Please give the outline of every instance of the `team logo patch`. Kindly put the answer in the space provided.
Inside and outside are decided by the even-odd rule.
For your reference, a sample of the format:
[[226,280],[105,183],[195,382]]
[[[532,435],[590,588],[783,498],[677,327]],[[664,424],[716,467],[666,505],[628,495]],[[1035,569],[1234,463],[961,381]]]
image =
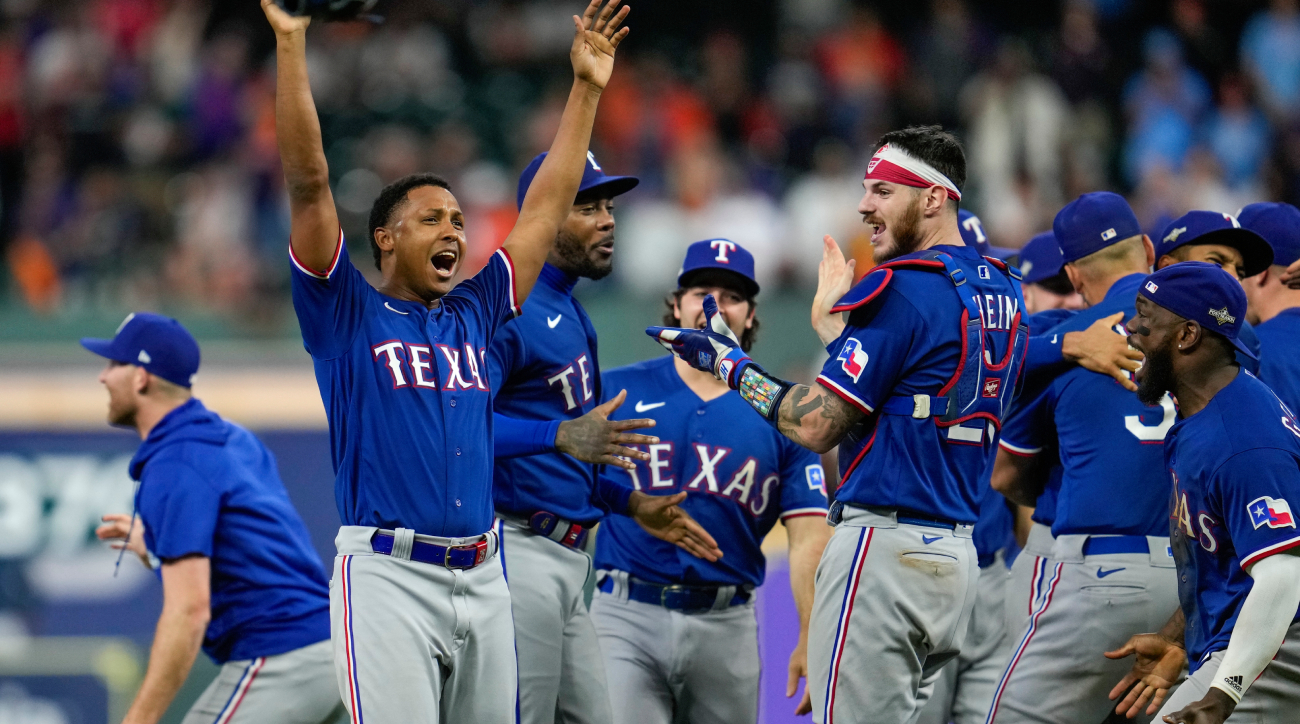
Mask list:
[[984,265],[980,265],[978,268],[978,275],[980,279],[986,280],[990,279],[990,272],[988,267]]
[[1149,292],[1153,294],[1157,292],[1158,286],[1153,282],[1148,281],[1145,285],[1145,289]]
[[984,379],[982,396],[986,398],[998,398],[1001,384],[1001,379],[993,377],[989,377]]
[[873,172],[875,167],[877,166],[881,159],[881,155],[889,148],[889,144],[884,144],[870,160],[867,167],[867,173],[869,174]]
[[837,358],[841,363],[843,370],[857,383],[869,360],[869,354],[864,351],[856,338],[849,337],[846,341]]
[[1114,228],[1110,228],[1100,233],[1103,241],[1108,241],[1115,238],[1118,234]]
[[1247,508],[1254,528],[1257,529],[1265,525],[1271,528],[1291,527],[1296,528],[1295,521],[1288,503],[1285,499],[1275,499],[1264,495],[1248,504]]
[[1220,326],[1227,324],[1231,324],[1236,321],[1234,316],[1230,315],[1226,307],[1217,310],[1213,309],[1208,310],[1208,314],[1215,319]]
[[1180,227],[1172,230],[1164,237],[1163,241],[1169,243],[1175,243],[1178,237],[1187,231],[1187,227]]
[[824,471],[821,465],[817,464],[812,464],[805,467],[807,482],[810,490],[818,491],[826,496]]

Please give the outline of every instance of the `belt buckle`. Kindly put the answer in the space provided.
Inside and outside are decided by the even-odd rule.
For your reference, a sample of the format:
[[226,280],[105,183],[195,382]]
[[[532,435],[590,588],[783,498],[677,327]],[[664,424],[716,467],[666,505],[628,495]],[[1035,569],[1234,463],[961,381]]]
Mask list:
[[660,605],[666,608],[671,608],[668,603],[667,599],[670,594],[680,594],[686,592],[686,586],[673,584],[661,588],[660,599]]
[[[486,546],[486,541],[481,541],[477,543],[455,546],[447,546],[444,551],[443,567],[447,569],[458,569],[462,570],[471,568],[481,562],[479,558],[485,556]],[[450,557],[453,551],[463,551],[466,550],[475,550],[475,562],[469,566],[453,566],[450,562]]]

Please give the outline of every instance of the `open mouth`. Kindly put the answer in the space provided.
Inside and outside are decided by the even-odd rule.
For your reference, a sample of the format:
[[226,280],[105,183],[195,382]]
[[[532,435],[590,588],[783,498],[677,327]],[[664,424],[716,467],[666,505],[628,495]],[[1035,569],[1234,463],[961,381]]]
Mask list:
[[595,250],[599,253],[607,256],[612,255],[614,248],[614,241],[612,240],[596,245]]
[[886,228],[885,223],[881,220],[867,220],[866,223],[872,227],[873,231],[870,240],[871,244],[875,245],[883,234]]
[[454,250],[449,249],[438,252],[431,259],[431,263],[440,276],[447,278],[451,278],[458,259],[458,253]]

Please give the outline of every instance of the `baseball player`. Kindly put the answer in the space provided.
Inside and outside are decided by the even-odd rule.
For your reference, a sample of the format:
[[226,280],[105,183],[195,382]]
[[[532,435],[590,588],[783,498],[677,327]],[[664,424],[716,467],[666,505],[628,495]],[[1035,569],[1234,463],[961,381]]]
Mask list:
[[1273,265],[1258,274],[1245,278],[1242,282],[1249,304],[1247,320],[1254,325],[1260,344],[1259,376],[1293,411],[1300,410],[1300,346],[1300,290],[1292,289],[1279,282],[1285,267],[1300,259],[1300,211],[1288,203],[1255,203],[1243,208],[1237,218],[1242,227],[1255,232],[1268,241],[1275,254]]
[[1157,709],[1186,662],[1191,674],[1160,708],[1161,719],[1172,724],[1294,721],[1300,700],[1300,556],[1300,537],[1291,503],[1300,499],[1300,422],[1276,395],[1235,361],[1240,354],[1252,354],[1238,336],[1248,310],[1246,298],[1235,278],[1211,264],[1192,262],[1157,270],[1141,284],[1134,318],[1128,323],[1132,344],[1145,352],[1147,361],[1138,374],[1139,396],[1147,402],[1172,394],[1179,400],[1179,419],[1165,438],[1164,463],[1173,484],[1168,521],[1178,571],[1180,607],[1160,633],[1136,636],[1111,656],[1139,655],[1131,671],[1115,688],[1114,696],[1130,691],[1119,707],[1132,715],[1151,699],[1148,713]]
[[[709,724],[757,722],[759,691],[759,651],[753,592],[764,580],[766,562],[760,544],[779,518],[788,532],[791,585],[799,616],[799,643],[790,658],[787,696],[794,694],[807,669],[808,620],[812,606],[814,571],[830,534],[823,470],[818,456],[788,440],[746,411],[747,404],[722,381],[670,355],[605,372],[607,389],[626,389],[637,411],[654,419],[660,441],[642,448],[649,456],[627,469],[609,467],[607,475],[653,496],[687,496],[680,505],[712,533],[724,555],[711,560],[692,557],[650,536],[626,517],[610,516],[599,528],[595,561],[600,582],[591,610],[605,658],[616,724],[670,724],[675,721]],[[688,249],[666,319],[694,329],[705,324],[704,299],[717,298],[720,318],[741,334],[742,347],[750,348],[757,328],[754,259],[747,250],[726,238],[695,242]],[[807,691],[798,709],[807,713]]]
[[138,484],[133,515],[106,515],[96,535],[134,553],[161,577],[164,599],[144,680],[123,721],[127,724],[152,724],[159,721],[184,683],[200,648],[222,669],[186,715],[184,724],[296,723],[320,724],[344,712],[333,680],[327,581],[304,524],[288,499],[271,452],[251,433],[208,410],[191,392],[191,381],[199,366],[200,350],[195,340],[177,321],[151,313],[129,314],[112,339],[81,339],[84,348],[110,360],[99,379],[109,393],[109,424],[136,430],[143,441],[128,469]]
[[[606,175],[590,153],[578,193],[521,316],[500,330],[488,351],[488,370],[496,382],[494,504],[501,523],[501,561],[511,588],[520,681],[520,720],[529,724],[549,724],[555,721],[606,724],[612,719],[603,661],[583,593],[592,562],[584,550],[590,531],[609,511],[633,515],[645,529],[698,553],[717,557],[711,536],[674,505],[686,496],[651,496],[597,475],[593,463],[631,466],[621,456],[644,459],[649,456],[626,445],[659,443],[657,438],[625,431],[655,424],[647,418],[615,422],[606,419],[625,399],[625,392],[603,405],[595,332],[582,305],[570,293],[580,277],[599,279],[611,272],[614,237],[613,197],[636,186],[636,178]],[[520,207],[545,157],[544,153],[533,160],[520,177],[518,199]]]
[[330,603],[337,679],[353,722],[510,722],[516,713],[516,663],[509,594],[499,558],[491,491],[493,461],[491,391],[485,353],[499,326],[519,314],[578,192],[597,103],[612,70],[615,48],[628,32],[621,24],[629,8],[592,0],[582,18],[574,17],[575,33],[570,56],[576,77],[553,144],[530,189],[515,227],[481,272],[459,285],[453,284],[465,250],[464,216],[445,181],[429,173],[405,177],[382,189],[371,210],[369,243],[383,283],[375,290],[349,261],[329,187],[328,172],[306,71],[305,40],[308,19],[288,16],[271,0],[261,5],[277,35],[277,135],[292,209],[292,294],[306,349],[311,354],[330,425],[337,502],[343,526],[339,531]]
[[1019,252],[1016,265],[1021,269],[1026,306],[1031,314],[1057,309],[1078,310],[1086,306],[1082,297],[1074,288],[1064,270],[1064,258],[1052,231],[1046,231],[1032,237]]
[[836,527],[819,565],[809,639],[809,678],[815,722],[824,723],[909,721],[924,702],[917,695],[962,648],[975,599],[978,562],[970,537],[979,513],[980,479],[994,448],[991,435],[1013,395],[1027,343],[1017,272],[963,244],[956,213],[965,177],[965,155],[955,138],[934,125],[891,132],[882,137],[867,168],[859,211],[872,227],[876,261],[883,262],[831,310],[852,312],[815,386],[793,385],[773,377],[748,357],[708,302],[705,330],[659,327],[647,331],[695,368],[713,372],[782,433],[812,450],[825,451],[838,444],[843,478],[828,518]]

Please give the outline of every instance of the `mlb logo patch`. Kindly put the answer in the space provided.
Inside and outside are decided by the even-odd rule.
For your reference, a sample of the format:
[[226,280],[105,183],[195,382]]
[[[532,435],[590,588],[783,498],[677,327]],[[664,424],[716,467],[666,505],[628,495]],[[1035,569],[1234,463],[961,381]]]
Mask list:
[[1254,528],[1257,529],[1265,525],[1271,528],[1296,527],[1293,515],[1286,499],[1275,499],[1264,495],[1248,504],[1247,508]]
[[982,396],[986,398],[998,398],[1001,384],[1001,378],[990,377],[984,379]]
[[1146,290],[1151,293],[1156,293],[1159,286],[1152,282],[1148,281],[1145,285]]
[[990,279],[990,272],[988,267],[984,265],[980,265],[978,268],[978,275],[980,279],[986,280]]
[[862,349],[859,340],[850,336],[846,341],[837,358],[841,363],[842,369],[857,383],[869,360],[869,355]]
[[1117,235],[1115,228],[1111,228],[1106,230],[1101,233],[1101,237],[1103,241],[1108,241],[1114,239]]
[[821,465],[817,464],[812,464],[805,467],[806,479],[810,490],[818,491],[826,496],[824,471]]

